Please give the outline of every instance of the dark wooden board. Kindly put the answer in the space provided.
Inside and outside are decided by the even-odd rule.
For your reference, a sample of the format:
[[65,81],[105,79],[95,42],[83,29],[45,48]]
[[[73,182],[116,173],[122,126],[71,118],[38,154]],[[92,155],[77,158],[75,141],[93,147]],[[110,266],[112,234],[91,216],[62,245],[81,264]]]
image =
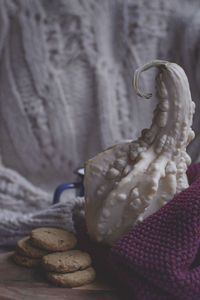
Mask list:
[[93,283],[82,287],[73,289],[67,288],[56,287],[51,284],[46,280],[45,275],[42,270],[39,269],[27,268],[16,265],[12,260],[12,256],[13,252],[8,253],[0,254],[0,300],[13,300],[17,299],[24,300],[31,300],[35,299],[42,300],[53,300],[57,299],[62,300],[62,299],[73,300],[81,299],[82,300],[90,300],[94,299],[101,300],[121,300],[117,293],[112,286],[98,279]]

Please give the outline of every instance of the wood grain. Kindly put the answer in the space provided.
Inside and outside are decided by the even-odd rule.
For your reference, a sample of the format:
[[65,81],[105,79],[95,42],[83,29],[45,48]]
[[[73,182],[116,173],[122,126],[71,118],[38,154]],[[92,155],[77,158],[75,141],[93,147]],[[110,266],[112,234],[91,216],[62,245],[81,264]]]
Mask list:
[[36,299],[41,300],[52,300],[56,299],[79,300],[77,299],[86,300],[90,300],[94,299],[101,300],[119,300],[121,299],[114,290],[112,286],[98,279],[92,284],[74,289],[56,287],[51,284],[46,280],[45,275],[41,269],[31,269],[19,266],[18,266],[12,261],[12,257],[13,251],[5,254],[0,254],[0,298],[2,300],[17,300],[15,299],[25,300],[29,299],[30,300]]

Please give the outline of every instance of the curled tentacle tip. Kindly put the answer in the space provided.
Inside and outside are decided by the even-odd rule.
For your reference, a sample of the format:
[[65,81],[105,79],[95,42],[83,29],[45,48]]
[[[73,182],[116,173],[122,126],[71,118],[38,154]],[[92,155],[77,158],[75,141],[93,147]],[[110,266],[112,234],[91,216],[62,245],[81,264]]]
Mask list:
[[135,71],[133,81],[133,86],[135,91],[137,95],[143,98],[150,99],[152,97],[152,93],[144,93],[139,90],[138,86],[138,82],[140,74],[141,73],[153,67],[162,67],[167,65],[168,63],[167,61],[159,60],[154,60],[150,62],[141,67],[140,67]]
[[141,92],[138,88],[138,84],[139,72],[137,75],[135,72],[133,82],[133,86],[135,91],[138,96],[146,99],[150,99],[152,97],[152,93],[145,93]]

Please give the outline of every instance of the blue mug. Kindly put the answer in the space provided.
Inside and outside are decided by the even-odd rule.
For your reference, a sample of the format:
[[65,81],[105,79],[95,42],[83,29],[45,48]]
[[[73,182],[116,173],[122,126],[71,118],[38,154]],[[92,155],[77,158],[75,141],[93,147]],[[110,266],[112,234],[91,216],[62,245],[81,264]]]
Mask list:
[[53,203],[51,204],[55,204],[59,203],[62,192],[68,189],[76,189],[76,195],[79,196],[84,196],[84,187],[83,183],[84,175],[84,168],[77,168],[74,173],[77,174],[79,179],[78,182],[70,183],[64,183],[59,185],[56,189],[54,193],[53,199]]

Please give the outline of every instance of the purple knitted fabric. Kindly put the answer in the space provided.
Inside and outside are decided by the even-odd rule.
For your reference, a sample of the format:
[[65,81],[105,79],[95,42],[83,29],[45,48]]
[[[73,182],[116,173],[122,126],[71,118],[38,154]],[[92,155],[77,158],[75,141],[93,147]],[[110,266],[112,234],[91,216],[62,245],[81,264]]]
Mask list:
[[165,206],[139,224],[121,239],[111,248],[110,255],[111,268],[115,277],[129,293],[129,299],[138,300],[200,300],[200,260],[198,255],[198,251],[200,243],[200,164],[190,166],[187,175],[191,186],[176,196]]

